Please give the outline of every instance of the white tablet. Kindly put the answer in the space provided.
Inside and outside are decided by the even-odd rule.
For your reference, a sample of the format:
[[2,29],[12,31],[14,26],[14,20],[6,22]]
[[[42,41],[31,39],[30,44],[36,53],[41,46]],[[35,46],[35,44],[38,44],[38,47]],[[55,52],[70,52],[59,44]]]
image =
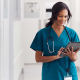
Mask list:
[[[68,43],[64,50],[62,52],[66,53],[65,49],[69,48],[71,51],[71,47],[73,47],[73,51],[75,52],[76,50],[80,48],[80,42],[70,42],[72,43]],[[66,57],[67,55],[61,53],[60,56],[62,57]]]

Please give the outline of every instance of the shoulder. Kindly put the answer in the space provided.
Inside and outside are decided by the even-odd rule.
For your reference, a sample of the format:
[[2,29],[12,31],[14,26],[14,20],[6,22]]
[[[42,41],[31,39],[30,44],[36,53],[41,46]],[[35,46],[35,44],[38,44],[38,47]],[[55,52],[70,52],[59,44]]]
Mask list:
[[77,34],[75,30],[66,26],[65,27],[67,30],[69,34]]
[[66,27],[67,30],[72,42],[77,41],[78,42],[79,41],[79,37],[75,30],[71,29],[73,28]]
[[37,34],[43,34],[47,32],[45,31],[49,31],[50,26],[43,28],[38,31]]

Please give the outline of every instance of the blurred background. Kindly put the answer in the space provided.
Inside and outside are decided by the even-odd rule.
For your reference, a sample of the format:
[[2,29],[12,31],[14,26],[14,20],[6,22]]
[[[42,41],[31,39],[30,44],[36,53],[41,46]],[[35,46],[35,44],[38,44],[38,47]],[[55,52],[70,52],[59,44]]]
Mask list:
[[[36,63],[35,58],[35,50],[34,52],[31,48],[30,50],[30,46],[36,34],[40,29],[44,28],[46,23],[51,16],[51,9],[54,4],[59,1],[59,0],[0,0],[0,80],[41,80],[41,75],[42,65],[41,61],[40,63]],[[80,38],[80,0],[60,0],[61,1],[67,4],[72,14],[72,17],[68,24],[66,22],[65,26],[67,26],[75,30]],[[80,52],[78,52],[78,60],[75,62],[79,79],[77,80],[80,80],[80,76],[79,78],[80,72]]]

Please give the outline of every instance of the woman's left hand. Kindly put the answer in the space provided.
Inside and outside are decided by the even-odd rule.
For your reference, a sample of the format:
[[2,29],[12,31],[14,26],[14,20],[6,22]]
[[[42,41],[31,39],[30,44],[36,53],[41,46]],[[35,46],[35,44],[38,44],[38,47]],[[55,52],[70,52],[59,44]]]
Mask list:
[[65,49],[66,53],[62,52],[64,54],[68,56],[71,60],[72,61],[76,61],[77,59],[77,53],[80,49],[79,49],[74,52],[73,51],[73,47],[71,47],[71,52],[69,48]]

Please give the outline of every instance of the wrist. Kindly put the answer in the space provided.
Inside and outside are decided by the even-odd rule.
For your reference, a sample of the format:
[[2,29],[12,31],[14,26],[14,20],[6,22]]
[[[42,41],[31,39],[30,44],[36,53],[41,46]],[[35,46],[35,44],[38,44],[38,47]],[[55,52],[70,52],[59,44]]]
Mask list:
[[57,59],[61,58],[57,55],[54,57]]
[[75,56],[70,58],[72,62],[73,60],[73,62],[76,61],[78,59],[77,55]]

